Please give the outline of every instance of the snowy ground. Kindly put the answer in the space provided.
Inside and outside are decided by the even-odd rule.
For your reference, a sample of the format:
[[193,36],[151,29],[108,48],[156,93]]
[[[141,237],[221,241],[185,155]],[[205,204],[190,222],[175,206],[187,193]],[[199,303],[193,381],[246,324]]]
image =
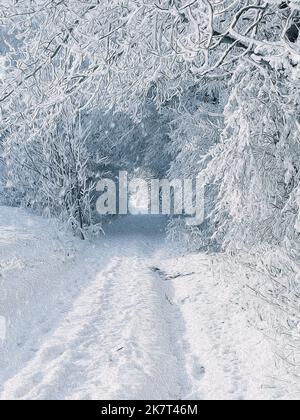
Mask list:
[[0,212],[0,315],[7,319],[7,337],[0,345],[0,399],[271,399],[296,398],[287,385],[282,386],[271,349],[266,339],[249,324],[240,304],[239,288],[222,275],[219,259],[213,256],[199,255],[183,256],[164,240],[164,220],[154,217],[133,217],[121,219],[109,228],[106,237],[93,242],[80,242],[62,233],[47,220],[31,215],[23,210],[1,207]]

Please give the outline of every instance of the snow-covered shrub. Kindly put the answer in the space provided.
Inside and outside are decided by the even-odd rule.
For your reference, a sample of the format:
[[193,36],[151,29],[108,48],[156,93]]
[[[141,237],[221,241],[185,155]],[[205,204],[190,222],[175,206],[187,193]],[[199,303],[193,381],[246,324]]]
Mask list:
[[7,179],[7,193],[10,189],[12,198],[21,197],[22,203],[26,206],[42,209],[44,213],[61,217],[71,225],[75,232],[79,233],[84,239],[84,229],[91,224],[91,203],[93,191],[93,183],[89,176],[89,161],[90,157],[87,150],[88,130],[83,128],[80,115],[75,115],[71,121],[62,109],[61,117],[56,126],[39,135],[30,136],[24,141],[16,136],[8,137],[4,144],[4,158],[6,163]]

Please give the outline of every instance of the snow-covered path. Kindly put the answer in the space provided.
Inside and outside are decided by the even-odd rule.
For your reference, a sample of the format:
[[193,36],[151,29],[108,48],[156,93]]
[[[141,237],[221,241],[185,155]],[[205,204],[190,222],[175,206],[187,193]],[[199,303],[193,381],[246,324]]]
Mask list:
[[175,311],[167,313],[164,295],[156,277],[150,270],[145,259],[138,257],[125,257],[113,257],[108,265],[80,295],[75,301],[73,307],[54,332],[44,343],[36,355],[27,365],[25,369],[8,383],[3,396],[17,398],[64,398],[96,399],[101,398],[138,398],[142,396],[149,398],[178,398],[186,392],[186,375],[182,368],[183,363],[179,359],[180,351],[177,352],[178,331],[172,331],[173,325],[180,324],[180,320]]
[[274,360],[268,344],[258,332],[248,325],[246,317],[239,309],[238,294],[217,276],[218,263],[216,258],[204,255],[180,256],[165,243],[161,218],[132,217],[118,220],[108,231],[107,237],[92,243],[81,243],[70,237],[66,239],[47,221],[17,209],[0,208],[1,276],[0,316],[7,318],[7,337],[0,347],[0,398],[5,399],[234,399],[257,398],[276,399],[286,397],[274,379]]
[[[1,280],[1,288],[5,291],[1,299],[1,314],[9,320],[7,340],[3,345],[2,373],[3,381],[2,398],[14,399],[121,398],[180,398],[188,393],[188,382],[180,345],[180,327],[183,323],[178,310],[170,302],[172,291],[169,285],[163,285],[151,263],[161,251],[165,253],[160,219],[131,218],[116,223],[109,231],[108,237],[94,244],[82,245],[82,249],[73,251],[77,256],[68,260],[57,261],[54,250],[58,247],[57,241],[43,219],[31,217],[23,211],[1,208],[1,236],[3,240],[1,251],[2,267],[10,266]],[[6,231],[12,231],[12,235],[5,235]]]

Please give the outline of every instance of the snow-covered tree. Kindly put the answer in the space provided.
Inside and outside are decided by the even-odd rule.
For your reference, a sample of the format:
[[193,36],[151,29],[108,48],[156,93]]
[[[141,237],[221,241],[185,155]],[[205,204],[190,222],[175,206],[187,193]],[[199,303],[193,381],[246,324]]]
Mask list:
[[87,147],[87,142],[90,134],[81,121],[81,115],[74,113],[74,117],[70,120],[68,115],[62,107],[60,119],[57,124],[39,135],[29,135],[25,142],[19,135],[9,136],[4,146],[4,158],[6,163],[7,191],[27,206],[41,209],[50,215],[60,216],[71,225],[75,232],[80,233],[81,237],[85,236],[84,229],[91,224],[91,206],[93,190],[93,182],[89,175],[90,156]]
[[[231,77],[233,89],[228,107],[226,127],[223,140],[240,136],[236,124],[241,124],[244,130],[248,114],[261,108],[255,96],[281,83],[282,96],[290,86],[285,86],[284,79],[297,72],[299,54],[298,43],[299,1],[272,1],[250,0],[246,1],[172,0],[145,1],[135,0],[89,0],[84,2],[77,0],[47,2],[42,0],[26,0],[21,2],[1,2],[0,22],[7,36],[3,48],[3,69],[0,84],[0,98],[3,135],[7,144],[19,144],[18,138],[26,142],[43,136],[46,130],[53,131],[58,126],[62,107],[69,112],[71,121],[77,113],[90,112],[94,109],[109,110],[125,113],[141,122],[145,116],[145,106],[151,97],[154,104],[165,113],[170,112],[166,119],[174,119],[169,133],[173,143],[170,149],[174,159],[170,174],[184,174],[188,164],[190,175],[200,173],[210,159],[219,162],[214,169],[216,177],[224,168],[225,152],[214,160],[209,149],[217,140],[221,126],[213,114],[222,114],[222,107],[227,96],[227,89],[218,93],[220,106],[208,110],[206,98],[194,109],[182,111],[181,102],[193,101],[194,96],[210,90],[210,85],[226,83]],[[220,201],[216,228],[219,233],[234,217],[234,211],[241,219],[245,207],[241,200],[242,195],[233,173],[231,181],[234,185],[237,205],[232,200]],[[282,104],[274,92],[273,103],[265,112],[265,118],[281,109]],[[217,183],[222,198],[230,184],[228,177]],[[156,150],[155,138],[146,146],[151,160],[151,151]],[[244,102],[239,110],[233,102],[240,99],[239,89]],[[242,92],[248,82],[253,87],[248,96]],[[242,76],[243,71],[252,73],[252,80]],[[277,197],[278,188],[271,186],[272,194]],[[216,155],[223,148],[223,144],[212,152]],[[173,115],[174,103],[177,103],[177,117]],[[195,159],[190,163],[191,150],[195,152]],[[272,137],[276,130],[271,130],[266,135]],[[244,164],[235,165],[232,159],[232,170]],[[269,191],[262,200],[268,203]],[[236,132],[228,134],[232,125]],[[270,214],[266,210],[262,218]],[[283,174],[280,170],[280,184]],[[135,151],[137,143],[133,141]],[[72,107],[64,106],[71,103]]]

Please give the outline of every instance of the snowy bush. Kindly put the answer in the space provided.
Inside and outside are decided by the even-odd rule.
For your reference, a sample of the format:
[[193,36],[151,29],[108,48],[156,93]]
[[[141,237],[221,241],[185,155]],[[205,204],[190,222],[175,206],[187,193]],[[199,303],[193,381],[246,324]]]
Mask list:
[[7,189],[13,196],[17,195],[25,206],[43,209],[45,214],[60,216],[71,225],[75,232],[79,232],[84,239],[84,229],[91,224],[91,205],[93,184],[89,177],[88,169],[90,157],[87,150],[87,131],[83,129],[80,116],[75,117],[70,122],[63,110],[60,120],[56,127],[46,131],[38,136],[29,136],[25,142],[17,136],[9,137],[4,146],[4,157],[7,169]]

